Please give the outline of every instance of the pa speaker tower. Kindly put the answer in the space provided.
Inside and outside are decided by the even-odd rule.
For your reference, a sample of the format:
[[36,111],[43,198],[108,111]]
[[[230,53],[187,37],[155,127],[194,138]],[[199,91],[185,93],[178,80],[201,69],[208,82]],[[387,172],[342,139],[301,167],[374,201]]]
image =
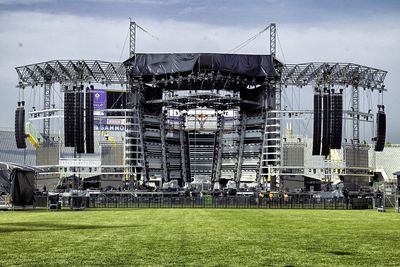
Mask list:
[[331,120],[331,129],[330,144],[330,148],[335,149],[340,149],[341,147],[342,133],[342,126],[343,108],[342,99],[343,99],[341,94],[334,94],[332,95],[331,96],[331,116],[330,114]]
[[76,152],[79,153],[85,153],[84,140],[84,93],[82,92],[83,88],[83,86],[77,87],[77,91],[78,90],[75,94],[75,121],[73,131],[74,129],[75,142]]
[[322,98],[320,94],[315,94],[314,97],[314,111],[313,138],[313,144],[312,155],[320,155],[321,143],[321,129],[322,109]]
[[331,95],[328,93],[323,95],[323,123],[322,140],[322,144],[321,155],[328,156],[329,154],[330,149],[331,121],[331,113],[330,115],[331,109]]
[[74,127],[75,117],[75,111],[74,107],[75,99],[75,92],[73,91],[68,91],[67,86],[66,89],[64,97],[64,131],[65,147],[74,147],[75,145]]
[[15,114],[15,136],[17,148],[22,149],[26,148],[25,131],[25,111],[24,107],[19,107],[21,106],[17,107]]
[[377,128],[377,133],[375,145],[375,151],[383,151],[385,143],[386,131],[386,113],[385,115],[384,111],[378,111],[376,120]]
[[86,90],[85,114],[86,144],[86,153],[94,153],[94,129],[93,125],[94,121],[93,116],[93,95],[91,91],[92,89],[93,91],[93,86],[90,87],[92,88],[86,88],[87,92]]

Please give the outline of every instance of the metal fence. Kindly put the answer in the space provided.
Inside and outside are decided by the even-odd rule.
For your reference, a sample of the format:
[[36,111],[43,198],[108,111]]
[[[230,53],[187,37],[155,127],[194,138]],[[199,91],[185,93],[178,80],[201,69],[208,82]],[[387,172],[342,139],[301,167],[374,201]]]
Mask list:
[[[255,209],[259,208],[266,209],[333,209],[337,210],[360,209],[366,209],[374,207],[372,199],[366,198],[345,199],[341,198],[325,199],[305,198],[275,199],[251,197],[242,197],[230,196],[218,197],[207,195],[200,197],[168,196],[135,196],[131,194],[97,194],[86,197],[60,197],[61,206],[67,208],[74,208],[75,203],[79,203],[80,207],[91,208],[217,208],[222,209],[226,208],[233,209],[231,208],[247,209],[251,208]],[[47,196],[36,196],[36,207],[47,207]]]

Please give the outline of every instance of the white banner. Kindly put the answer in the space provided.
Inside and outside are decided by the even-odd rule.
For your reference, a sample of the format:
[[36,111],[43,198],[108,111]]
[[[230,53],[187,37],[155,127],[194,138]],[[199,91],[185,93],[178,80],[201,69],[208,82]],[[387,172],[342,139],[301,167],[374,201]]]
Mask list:
[[85,159],[60,159],[60,163],[59,163],[61,167],[100,167],[101,165],[101,161],[96,159],[91,160]]

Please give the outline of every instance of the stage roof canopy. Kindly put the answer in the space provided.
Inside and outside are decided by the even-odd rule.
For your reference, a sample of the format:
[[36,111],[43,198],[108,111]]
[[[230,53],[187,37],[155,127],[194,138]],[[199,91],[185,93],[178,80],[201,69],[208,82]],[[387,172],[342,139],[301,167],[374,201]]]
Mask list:
[[273,60],[279,63],[281,63],[269,55],[235,54],[203,53],[172,53],[154,54],[140,53],[126,61],[125,64],[132,65],[130,76],[151,76],[168,75],[177,73],[198,72],[211,71],[218,72],[224,75],[237,75],[253,77],[276,77],[278,75],[274,67]]

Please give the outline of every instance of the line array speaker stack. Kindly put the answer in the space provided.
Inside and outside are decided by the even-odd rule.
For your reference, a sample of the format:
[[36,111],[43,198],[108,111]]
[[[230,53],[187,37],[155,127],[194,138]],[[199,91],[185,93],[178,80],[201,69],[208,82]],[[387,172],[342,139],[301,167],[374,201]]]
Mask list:
[[85,153],[84,140],[84,99],[83,86],[81,86],[77,88],[78,90],[75,94],[75,106],[74,104],[75,112],[75,123],[73,128],[74,132],[75,139],[76,151],[78,153]]
[[[317,94],[314,95],[314,118],[313,141],[313,146],[312,155],[321,155],[328,156],[330,152],[330,149],[340,149],[342,141],[343,113],[343,98],[342,93],[331,93],[325,89],[323,95]],[[322,133],[322,139],[321,136],[321,131]]]
[[64,96],[64,131],[65,147],[74,147],[75,145],[75,137],[73,129],[74,129],[75,119],[75,111],[74,107],[75,99],[75,92],[71,91],[70,91],[66,88]]
[[25,131],[25,110],[23,106],[19,106],[20,104],[20,102],[18,102],[18,106],[15,113],[15,135],[17,148],[22,149],[26,148]]
[[342,133],[342,128],[343,106],[343,99],[342,94],[332,94],[331,97],[331,125],[330,148],[333,149],[340,149],[341,147]]
[[85,114],[86,144],[86,153],[94,153],[94,129],[93,125],[94,125],[93,104],[93,97],[92,90],[94,89],[92,85],[90,88],[86,88],[86,95],[85,110]]
[[385,143],[386,131],[386,115],[384,111],[378,111],[376,120],[377,128],[377,133],[375,145],[375,151],[379,151],[377,152],[383,151]]
[[321,145],[321,129],[322,109],[322,98],[320,94],[315,94],[314,97],[314,114],[313,143],[312,155],[320,155]]
[[323,125],[322,134],[322,146],[321,155],[327,156],[329,155],[330,147],[330,141],[331,123],[331,119],[330,121],[331,113],[330,115],[331,109],[331,96],[329,93],[323,95],[323,114],[322,127]]
[[73,86],[73,90],[68,90],[67,87],[65,91],[64,108],[64,124],[65,146],[68,147],[75,147],[77,153],[85,153],[85,134],[86,136],[86,153],[94,153],[94,125],[93,102],[93,98],[92,91],[95,87],[86,88],[86,93],[83,92],[84,87],[82,85],[77,87]]

